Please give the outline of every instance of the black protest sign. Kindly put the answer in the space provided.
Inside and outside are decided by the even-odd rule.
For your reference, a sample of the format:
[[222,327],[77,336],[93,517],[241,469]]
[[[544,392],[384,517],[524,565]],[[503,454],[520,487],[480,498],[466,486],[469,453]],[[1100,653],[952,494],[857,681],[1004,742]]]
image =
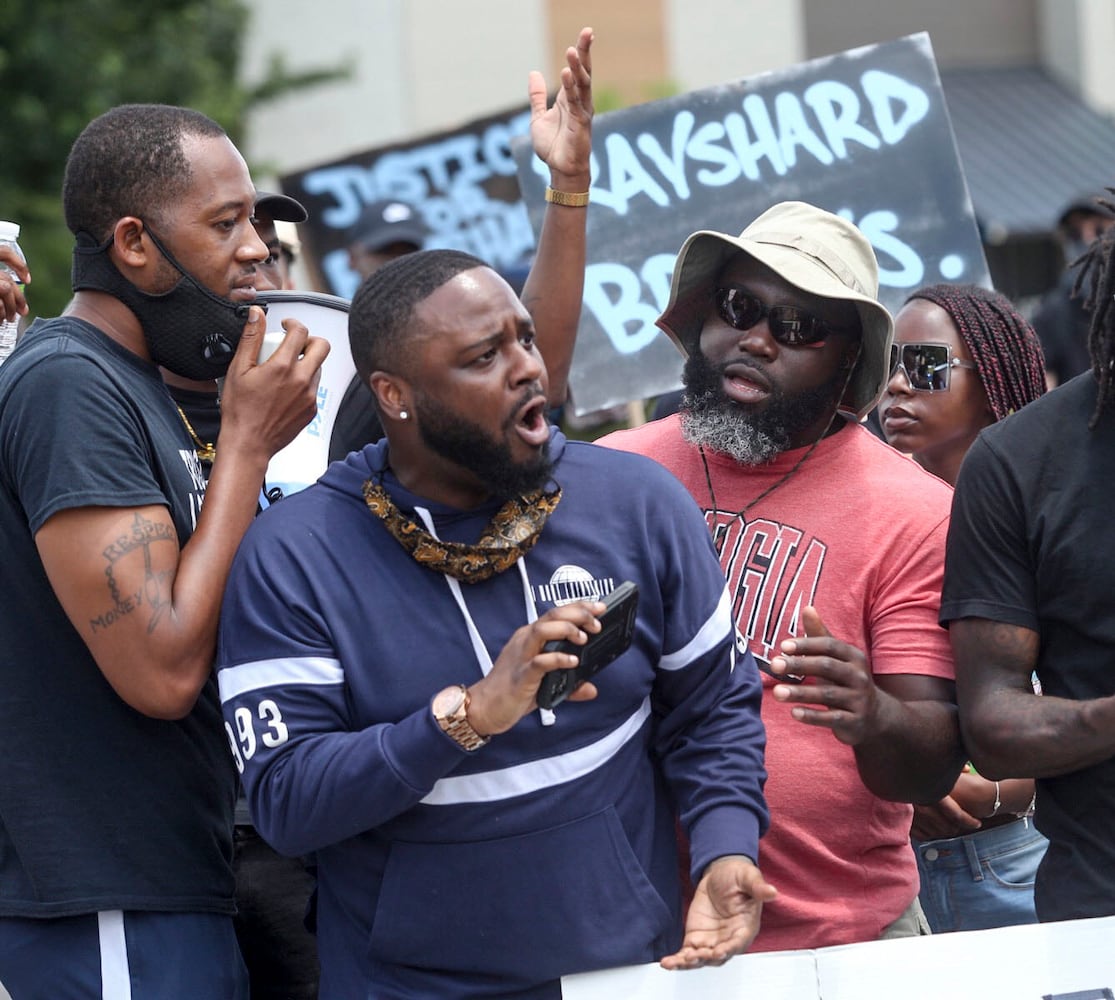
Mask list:
[[350,231],[368,203],[395,198],[417,209],[430,231],[425,246],[455,248],[472,253],[504,272],[520,268],[534,250],[534,235],[519,191],[516,163],[510,148],[511,138],[529,132],[530,111],[520,107],[413,141],[375,148],[279,178],[283,192],[301,201],[309,210],[309,220],[298,227],[306,258],[315,266],[320,283],[334,294],[350,299],[358,284],[358,277],[349,267],[346,247]]
[[[594,124],[592,202],[588,212],[588,260],[582,317],[569,385],[578,414],[661,393],[679,386],[682,357],[653,323],[667,302],[675,254],[689,234],[704,228],[736,235],[773,203],[803,200],[853,220],[873,244],[880,264],[880,299],[894,312],[916,286],[944,281],[989,285],[989,277],[928,35],[921,33],[891,42],[864,47],[778,71],[598,116]],[[521,185],[536,231],[540,228],[545,175],[536,168],[529,144],[514,143]]]

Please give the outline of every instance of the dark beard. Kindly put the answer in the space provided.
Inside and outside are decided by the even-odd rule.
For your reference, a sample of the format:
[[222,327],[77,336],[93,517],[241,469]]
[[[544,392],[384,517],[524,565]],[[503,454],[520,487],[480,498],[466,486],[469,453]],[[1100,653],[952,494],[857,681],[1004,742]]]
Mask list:
[[682,401],[681,424],[684,437],[690,443],[729,455],[742,464],[755,466],[769,463],[782,453],[791,449],[794,438],[811,425],[835,412],[839,395],[847,379],[847,372],[837,370],[825,384],[789,397],[776,386],[771,386],[766,405],[761,411],[749,412],[727,397],[723,388],[723,371],[713,366],[699,350],[687,357],[683,374],[685,393]]
[[[503,500],[528,494],[545,486],[550,480],[553,468],[547,442],[535,458],[523,463],[514,463],[508,443],[489,437],[482,428],[445,407],[433,398],[424,394],[416,394],[419,432],[425,445],[440,456],[472,472],[494,497]],[[510,418],[501,429],[506,435],[515,426],[515,418]],[[527,392],[520,405],[537,393]]]

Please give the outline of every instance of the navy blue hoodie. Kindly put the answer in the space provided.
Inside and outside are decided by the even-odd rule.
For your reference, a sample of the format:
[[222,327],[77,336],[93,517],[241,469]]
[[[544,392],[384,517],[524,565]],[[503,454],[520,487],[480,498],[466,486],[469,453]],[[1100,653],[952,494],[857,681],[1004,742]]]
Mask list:
[[[536,544],[516,566],[480,584],[460,583],[416,563],[365,505],[360,488],[367,478],[382,482],[400,509],[431,524],[443,540],[475,542],[499,506],[497,500],[465,512],[408,493],[389,472],[385,440],[332,465],[318,483],[278,503],[255,520],[238,552],[226,595],[218,652],[219,682],[227,726],[258,830],[282,853],[317,857],[319,881],[317,919],[323,998],[558,996],[561,975],[654,960],[678,948],[682,936],[674,820],[689,833],[695,877],[717,856],[756,853],[766,819],[759,679],[751,654],[737,658],[725,584],[703,516],[673,476],[649,459],[566,440],[554,430],[550,448],[563,496]],[[536,710],[471,754],[441,731],[429,710],[432,696],[447,685],[478,681],[515,630],[558,603],[604,593],[626,579],[640,586],[636,636],[630,649],[598,676],[595,701],[559,704],[552,719]]]

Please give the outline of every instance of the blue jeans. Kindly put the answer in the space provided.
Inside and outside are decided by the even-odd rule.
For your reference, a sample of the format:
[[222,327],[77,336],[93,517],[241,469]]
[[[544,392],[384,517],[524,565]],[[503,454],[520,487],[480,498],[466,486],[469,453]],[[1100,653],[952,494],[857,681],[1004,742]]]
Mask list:
[[933,933],[991,928],[1038,922],[1034,905],[1035,874],[1049,842],[1034,827],[1032,819],[1019,819],[1010,823],[958,837],[913,843],[921,880],[920,898]]

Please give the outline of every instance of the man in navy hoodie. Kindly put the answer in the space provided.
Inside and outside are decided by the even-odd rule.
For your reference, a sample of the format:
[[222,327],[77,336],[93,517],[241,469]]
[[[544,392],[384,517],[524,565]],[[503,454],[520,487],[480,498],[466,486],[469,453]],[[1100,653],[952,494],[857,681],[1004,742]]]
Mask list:
[[[439,249],[403,256],[368,279],[351,303],[350,340],[358,371],[375,394],[387,437],[332,465],[321,481],[261,514],[239,550],[223,608],[218,660],[223,709],[256,826],[281,853],[316,853],[319,878],[318,929],[322,997],[559,997],[562,975],[659,960],[670,969],[718,963],[745,949],[757,932],[762,904],[776,893],[756,867],[759,837],[766,828],[760,686],[751,654],[737,658],[725,582],[701,513],[678,482],[653,461],[567,440],[545,421],[547,378],[529,314],[503,279],[476,257]],[[542,648],[553,639],[582,644],[599,629],[600,597],[626,579],[640,588],[634,640],[627,651],[552,712],[537,708],[539,684],[548,672],[572,666],[575,656]],[[687,915],[681,911],[675,831],[677,821],[689,837],[695,896]]]

